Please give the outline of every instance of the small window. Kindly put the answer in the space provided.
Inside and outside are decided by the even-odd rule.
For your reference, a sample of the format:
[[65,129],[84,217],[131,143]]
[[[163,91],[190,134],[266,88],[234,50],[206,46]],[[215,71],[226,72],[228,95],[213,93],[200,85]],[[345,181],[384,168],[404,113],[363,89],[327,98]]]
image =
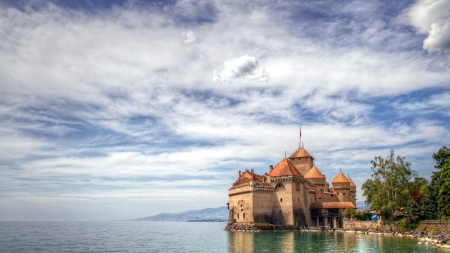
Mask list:
[[237,215],[237,219],[239,219],[239,212]]
[[243,213],[243,219],[245,219],[245,213]]
[[342,194],[345,196],[345,193]]
[[333,193],[331,196],[332,197],[334,197]]
[[283,201],[281,197],[280,200],[281,203]]

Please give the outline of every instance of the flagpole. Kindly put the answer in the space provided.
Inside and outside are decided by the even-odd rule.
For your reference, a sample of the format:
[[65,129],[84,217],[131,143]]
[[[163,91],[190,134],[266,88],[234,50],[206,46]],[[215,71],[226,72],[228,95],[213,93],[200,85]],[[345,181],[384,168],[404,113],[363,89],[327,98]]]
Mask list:
[[302,148],[302,143],[301,138],[302,140],[301,131],[301,126],[300,129],[300,137],[299,148]]

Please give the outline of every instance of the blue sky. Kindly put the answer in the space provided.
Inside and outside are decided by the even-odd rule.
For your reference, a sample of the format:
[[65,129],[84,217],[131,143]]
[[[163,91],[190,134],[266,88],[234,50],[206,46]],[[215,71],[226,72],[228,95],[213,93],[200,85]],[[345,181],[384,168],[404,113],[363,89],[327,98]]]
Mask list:
[[[424,1],[206,1],[198,0],[148,1],[114,0],[68,1],[58,0],[4,1],[0,2],[0,192],[0,220],[112,220],[142,217],[160,213],[223,206],[228,202],[227,191],[236,178],[239,170],[254,168],[260,175],[298,148],[300,125],[305,147],[316,159],[316,165],[330,182],[340,169],[350,175],[359,188],[370,175],[370,160],[379,155],[387,156],[391,148],[412,163],[412,168],[428,179],[435,163],[430,156],[450,140],[450,0]],[[357,198],[363,200],[360,189]]]

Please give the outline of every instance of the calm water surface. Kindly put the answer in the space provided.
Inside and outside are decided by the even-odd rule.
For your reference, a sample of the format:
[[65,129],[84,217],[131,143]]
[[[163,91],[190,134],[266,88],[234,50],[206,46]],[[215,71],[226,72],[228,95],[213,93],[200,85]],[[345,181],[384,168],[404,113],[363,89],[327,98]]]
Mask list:
[[92,222],[0,222],[0,252],[287,252],[427,252],[450,252],[433,248],[427,245],[418,245],[416,240],[408,238],[401,238],[386,236],[378,236],[344,233],[316,232],[312,233],[295,231],[250,233],[221,231],[225,223],[165,223],[119,222],[98,223]]

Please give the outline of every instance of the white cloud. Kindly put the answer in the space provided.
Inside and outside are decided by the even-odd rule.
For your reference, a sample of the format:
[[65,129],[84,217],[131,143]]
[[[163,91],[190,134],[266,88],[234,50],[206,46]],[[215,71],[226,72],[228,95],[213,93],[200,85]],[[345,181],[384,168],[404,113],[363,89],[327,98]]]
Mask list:
[[221,72],[215,71],[214,72],[212,81],[219,81],[223,83],[228,83],[235,79],[241,78],[252,81],[254,80],[262,82],[267,82],[269,78],[269,75],[264,68],[259,67],[259,64],[255,57],[245,55],[240,57],[231,59],[224,62],[224,68]]
[[419,0],[408,9],[406,13],[409,19],[410,24],[414,26],[420,34],[428,34],[428,37],[424,41],[423,48],[431,52],[450,52],[450,0]]
[[182,36],[183,35],[185,39],[184,40],[184,44],[190,44],[194,43],[197,39],[195,35],[191,30],[188,30],[184,32],[183,32]]

